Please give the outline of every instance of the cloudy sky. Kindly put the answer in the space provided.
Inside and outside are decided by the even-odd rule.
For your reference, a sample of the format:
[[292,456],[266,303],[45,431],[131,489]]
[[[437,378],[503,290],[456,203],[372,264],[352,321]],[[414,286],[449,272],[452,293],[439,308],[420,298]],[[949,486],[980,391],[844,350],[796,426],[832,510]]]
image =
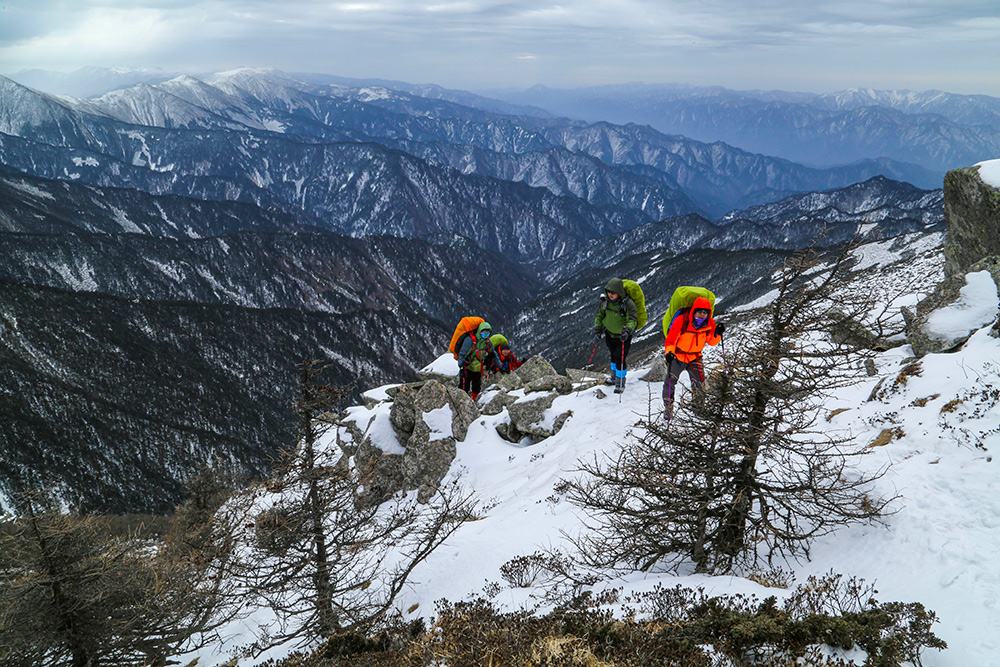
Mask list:
[[825,92],[854,87],[929,89],[1000,96],[1000,4],[995,0],[569,0],[284,0],[0,0],[0,73],[37,68],[68,72],[87,65],[145,67],[200,73],[242,66],[271,66],[293,72],[322,72],[354,77],[377,77],[479,90],[540,84],[559,87],[642,81]]

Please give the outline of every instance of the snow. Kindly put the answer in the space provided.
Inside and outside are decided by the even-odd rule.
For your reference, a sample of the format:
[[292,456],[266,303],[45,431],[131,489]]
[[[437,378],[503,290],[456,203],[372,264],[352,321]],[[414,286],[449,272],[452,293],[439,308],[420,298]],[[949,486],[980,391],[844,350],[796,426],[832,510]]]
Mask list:
[[56,197],[52,194],[33,185],[25,182],[12,181],[10,181],[10,186],[18,190],[37,197],[55,201]]
[[1000,159],[992,159],[994,160],[983,161],[974,166],[979,167],[979,175],[983,182],[992,187],[1000,189]]
[[993,322],[997,316],[999,308],[997,287],[989,271],[986,270],[966,275],[966,286],[960,290],[960,297],[957,302],[946,307],[935,310],[930,314],[924,327],[924,333],[937,340],[948,341],[955,340],[966,335],[973,330]]
[[399,386],[399,384],[386,384],[388,385],[383,385],[374,389],[368,390],[362,393],[363,397],[376,402],[381,402],[389,400],[390,396],[388,395],[387,390]]
[[458,363],[450,352],[440,356],[420,371],[422,373],[433,373],[446,376],[457,377],[459,373]]
[[424,414],[423,419],[430,429],[431,441],[440,440],[447,437],[453,437],[452,425],[453,421],[453,417],[451,409],[448,405],[442,407],[428,412]]

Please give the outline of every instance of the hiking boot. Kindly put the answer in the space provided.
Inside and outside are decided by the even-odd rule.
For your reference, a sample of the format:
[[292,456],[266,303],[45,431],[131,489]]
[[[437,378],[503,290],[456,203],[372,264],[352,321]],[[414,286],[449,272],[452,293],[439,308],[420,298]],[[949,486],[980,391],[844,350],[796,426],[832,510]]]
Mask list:
[[613,391],[615,394],[619,394],[623,393],[625,389],[623,385],[616,385]]

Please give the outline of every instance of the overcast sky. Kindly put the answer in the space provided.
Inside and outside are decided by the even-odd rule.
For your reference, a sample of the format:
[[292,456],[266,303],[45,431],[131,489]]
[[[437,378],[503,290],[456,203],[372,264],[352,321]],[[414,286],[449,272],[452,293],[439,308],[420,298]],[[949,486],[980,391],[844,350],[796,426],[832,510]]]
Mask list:
[[242,66],[270,66],[293,72],[321,72],[353,77],[376,77],[478,90],[539,84],[562,87],[639,81],[824,92],[859,87],[945,91],[1000,96],[1000,1],[991,0],[568,0],[559,3],[542,0],[208,0],[0,0],[0,73],[37,68],[69,72],[85,65],[147,67],[200,73]]

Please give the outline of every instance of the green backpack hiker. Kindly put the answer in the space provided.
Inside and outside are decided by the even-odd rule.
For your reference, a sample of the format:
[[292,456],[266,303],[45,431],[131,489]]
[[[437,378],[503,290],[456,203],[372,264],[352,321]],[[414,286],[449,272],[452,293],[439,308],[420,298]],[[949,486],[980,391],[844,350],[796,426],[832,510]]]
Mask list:
[[644,327],[648,320],[648,315],[645,303],[644,295],[641,288],[638,283],[630,280],[623,280],[626,295],[635,303],[637,311],[637,329]]
[[712,307],[710,316],[714,315],[714,309],[716,298],[714,293],[703,287],[685,286],[681,286],[676,289],[671,298],[670,303],[662,322],[664,336],[667,336],[670,326],[676,314],[681,310],[692,307],[695,300],[699,297],[703,297],[709,300]]

